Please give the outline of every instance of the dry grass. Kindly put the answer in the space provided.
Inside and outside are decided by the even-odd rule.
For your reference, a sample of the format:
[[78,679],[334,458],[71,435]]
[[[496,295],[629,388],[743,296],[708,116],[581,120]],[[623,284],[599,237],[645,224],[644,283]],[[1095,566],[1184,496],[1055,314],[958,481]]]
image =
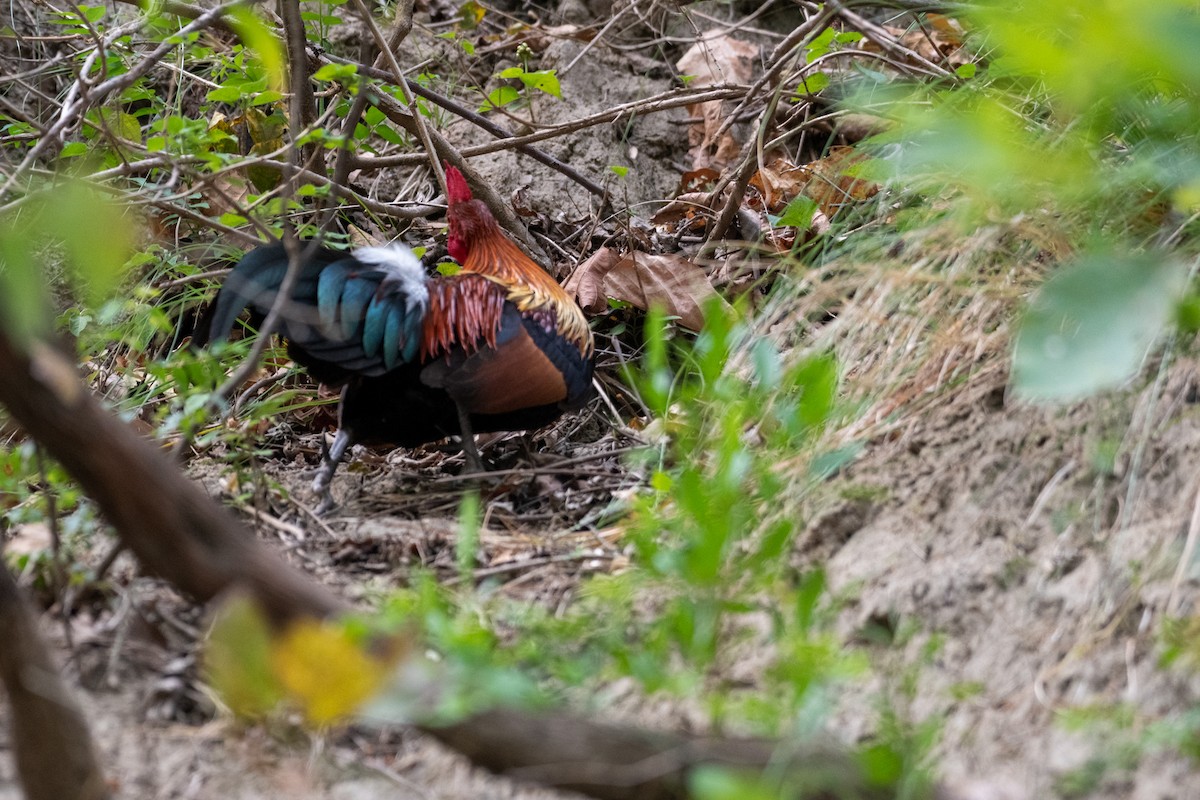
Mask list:
[[903,427],[910,418],[941,405],[962,392],[988,393],[1006,382],[1013,321],[1027,296],[1039,285],[1048,267],[1065,255],[1066,245],[1045,227],[1021,219],[979,227],[965,236],[957,223],[943,222],[904,234],[899,243],[880,243],[886,252],[865,252],[870,243],[805,274],[793,292],[778,293],[756,322],[757,331],[785,346],[790,342],[809,351],[833,350],[841,365],[850,421],[837,432],[840,442],[875,439]]

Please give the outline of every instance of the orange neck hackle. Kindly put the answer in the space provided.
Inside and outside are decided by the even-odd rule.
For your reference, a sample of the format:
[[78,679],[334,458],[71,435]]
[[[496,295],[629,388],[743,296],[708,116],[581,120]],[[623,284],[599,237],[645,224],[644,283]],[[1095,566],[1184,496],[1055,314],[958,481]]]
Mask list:
[[582,311],[552,277],[528,256],[504,233],[486,205],[480,200],[474,198],[461,171],[447,164],[448,226],[447,248],[450,254],[467,272],[487,277],[505,287],[509,298],[523,312],[550,309],[554,311],[559,332],[575,344],[586,355],[590,355],[593,347],[592,338]]

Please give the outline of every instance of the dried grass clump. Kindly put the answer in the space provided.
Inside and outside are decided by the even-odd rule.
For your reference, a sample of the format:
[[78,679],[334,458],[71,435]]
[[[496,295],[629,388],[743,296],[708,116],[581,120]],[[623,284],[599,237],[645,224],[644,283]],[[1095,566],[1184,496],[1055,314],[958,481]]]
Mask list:
[[876,438],[905,426],[908,420],[965,394],[981,397],[1002,387],[1007,378],[1011,326],[1025,299],[1042,280],[1048,265],[1060,260],[1068,248],[1049,230],[1022,217],[1006,223],[986,225],[965,236],[959,226],[946,222],[905,233],[900,241],[880,242],[875,252],[870,243],[803,276],[793,292],[779,292],[759,317],[758,332],[773,339],[782,349],[833,350],[843,368],[843,389],[853,410],[852,418],[835,436],[841,442]]

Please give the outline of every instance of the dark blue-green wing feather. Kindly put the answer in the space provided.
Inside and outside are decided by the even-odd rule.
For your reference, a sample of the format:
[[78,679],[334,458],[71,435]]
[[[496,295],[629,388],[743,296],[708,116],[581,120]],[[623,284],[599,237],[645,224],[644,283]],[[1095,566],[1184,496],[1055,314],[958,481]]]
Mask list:
[[[430,304],[425,274],[417,258],[404,246],[362,248],[348,253],[319,248],[303,260],[291,301],[283,307],[278,332],[302,354],[355,374],[378,375],[417,358],[424,318]],[[248,306],[261,315],[269,313],[288,268],[288,256],[282,244],[272,244],[249,252],[229,275],[218,296],[212,319],[210,340],[223,340],[242,310]],[[301,253],[306,253],[307,244],[301,244]]]

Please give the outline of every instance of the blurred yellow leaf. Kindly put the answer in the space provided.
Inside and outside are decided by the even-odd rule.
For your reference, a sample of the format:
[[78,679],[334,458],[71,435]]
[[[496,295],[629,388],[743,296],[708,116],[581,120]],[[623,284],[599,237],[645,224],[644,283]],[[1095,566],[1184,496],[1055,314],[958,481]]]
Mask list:
[[272,653],[274,669],[282,685],[299,703],[307,719],[315,725],[327,724],[351,714],[379,689],[388,671],[388,663],[371,657],[362,646],[338,625],[311,620],[303,620],[294,624],[281,636]]
[[461,26],[466,29],[473,29],[478,26],[486,14],[486,8],[473,0],[469,0],[460,6],[459,11],[459,18]]

